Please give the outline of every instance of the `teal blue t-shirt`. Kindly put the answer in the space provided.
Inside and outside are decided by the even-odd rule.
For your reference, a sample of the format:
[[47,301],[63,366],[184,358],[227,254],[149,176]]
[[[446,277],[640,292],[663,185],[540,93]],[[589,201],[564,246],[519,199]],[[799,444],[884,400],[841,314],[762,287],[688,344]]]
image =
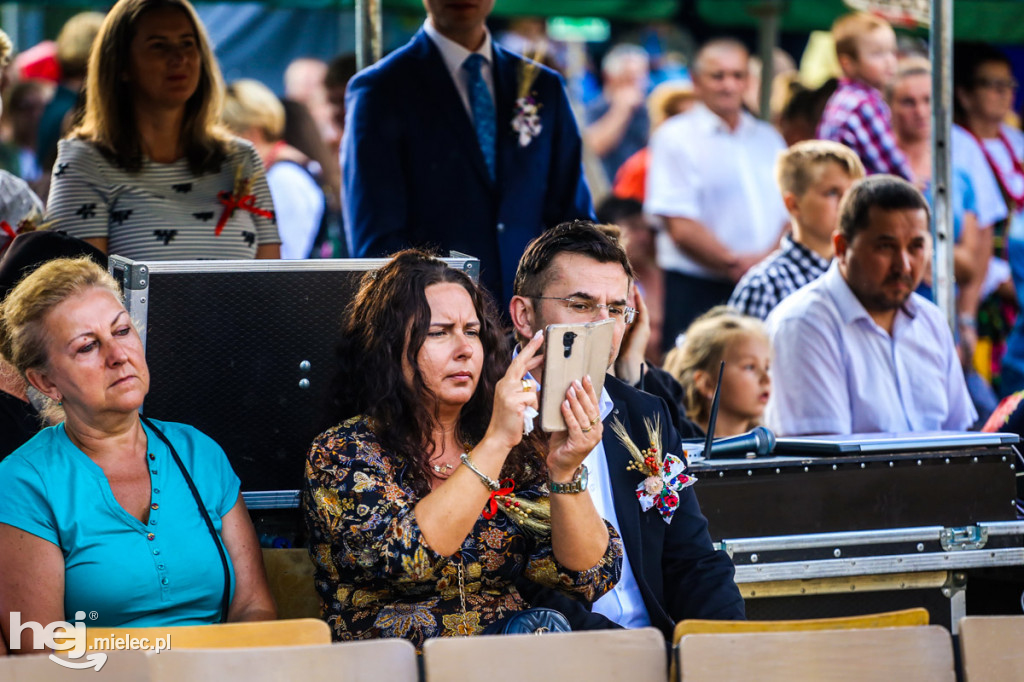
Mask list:
[[[103,470],[72,443],[62,424],[44,429],[0,463],[0,521],[57,545],[65,556],[65,618],[71,622],[76,611],[99,614],[87,624],[102,626],[165,626],[215,623],[219,620],[223,585],[223,570],[219,554],[183,476],[165,444],[147,428],[151,489],[151,507],[148,525],[131,515],[116,501]],[[223,518],[236,503],[241,485],[222,449],[213,440],[188,425],[153,421],[173,444],[195,484],[219,535]]]

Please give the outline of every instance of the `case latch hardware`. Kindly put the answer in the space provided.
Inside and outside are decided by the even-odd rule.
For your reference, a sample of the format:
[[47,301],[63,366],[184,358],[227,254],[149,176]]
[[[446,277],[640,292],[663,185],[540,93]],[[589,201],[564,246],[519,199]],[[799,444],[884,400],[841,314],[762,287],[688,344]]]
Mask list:
[[986,545],[988,537],[988,529],[977,526],[967,526],[963,527],[944,528],[940,533],[940,543],[943,550],[948,551],[971,550],[982,549]]

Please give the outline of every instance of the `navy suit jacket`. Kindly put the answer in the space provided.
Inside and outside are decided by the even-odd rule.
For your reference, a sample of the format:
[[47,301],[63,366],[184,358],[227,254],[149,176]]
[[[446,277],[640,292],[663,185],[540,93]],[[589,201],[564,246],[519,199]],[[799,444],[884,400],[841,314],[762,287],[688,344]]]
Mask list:
[[343,200],[350,252],[353,257],[381,257],[410,246],[432,246],[465,253],[481,259],[481,282],[502,302],[510,300],[515,270],[528,242],[550,227],[575,218],[593,219],[592,201],[582,172],[580,135],[559,76],[542,66],[529,91],[540,105],[541,133],[522,147],[511,126],[523,66],[532,63],[494,44],[492,65],[496,104],[496,181],[491,181],[470,119],[437,47],[421,28],[409,43],[350,80],[346,96],[347,118],[342,148]]
[[[603,443],[610,473],[613,501],[625,550],[652,624],[670,640],[675,623],[686,618],[733,620],[745,618],[744,602],[734,581],[735,569],[728,555],[713,547],[705,518],[700,510],[694,488],[699,488],[700,482],[683,490],[671,524],[666,524],[657,510],[643,512],[635,495],[636,487],[644,479],[638,472],[626,470],[631,457],[610,427],[609,419],[618,418],[641,450],[649,446],[644,420],[660,417],[664,451],[670,453],[681,453],[680,439],[664,401],[608,376],[604,384],[614,404],[613,414],[605,422]],[[588,606],[562,593],[522,580],[517,586],[532,606],[546,606],[563,612],[576,629],[610,627],[609,621],[600,615],[591,613]]]

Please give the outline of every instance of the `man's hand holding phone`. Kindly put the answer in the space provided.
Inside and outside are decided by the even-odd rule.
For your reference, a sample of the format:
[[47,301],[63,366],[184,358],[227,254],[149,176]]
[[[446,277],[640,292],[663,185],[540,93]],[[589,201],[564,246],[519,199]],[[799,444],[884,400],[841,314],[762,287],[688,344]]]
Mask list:
[[567,390],[560,411],[568,429],[552,433],[547,463],[551,480],[561,482],[570,480],[586,457],[599,443],[603,434],[603,425],[600,419],[599,400],[593,381],[589,376],[585,376],[582,381],[574,381]]

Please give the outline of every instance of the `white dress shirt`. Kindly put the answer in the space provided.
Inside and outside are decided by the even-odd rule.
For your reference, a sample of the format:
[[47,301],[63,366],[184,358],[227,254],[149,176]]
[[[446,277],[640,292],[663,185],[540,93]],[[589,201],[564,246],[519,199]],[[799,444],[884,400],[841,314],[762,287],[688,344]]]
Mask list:
[[438,32],[428,16],[423,26],[425,32],[439,50],[443,60],[452,78],[467,113],[472,121],[472,113],[469,96],[467,75],[462,66],[466,59],[475,52],[485,58],[481,68],[484,81],[494,101],[494,84],[492,60],[492,42],[490,32],[485,28],[485,39],[478,49],[472,52]]
[[891,335],[875,323],[842,276],[835,260],[823,276],[784,299],[765,321],[774,351],[772,394],[766,409],[766,422],[778,435],[847,434],[878,432],[905,432],[967,429],[978,417],[971,402],[949,327],[936,305],[914,293],[896,313]]
[[[623,552],[621,576],[614,588],[595,601],[592,606],[593,611],[624,627],[635,628],[650,626],[651,622],[626,552]],[[609,522],[618,534],[622,535],[614,505],[610,474],[602,439],[584,460],[588,473],[588,491],[601,518]],[[603,387],[599,402],[600,417],[605,429],[611,428],[605,421],[614,409],[614,404],[607,391]],[[524,377],[533,380],[539,388],[540,382],[528,372]],[[513,352],[513,358],[518,354],[518,346]]]
[[[613,589],[594,602],[592,610],[626,628],[636,628],[649,626],[651,622],[627,555],[623,552],[622,570],[620,579]],[[610,473],[602,440],[587,456],[584,461],[589,471],[588,490],[600,516],[609,522],[621,536],[621,531],[614,505]],[[612,412],[614,405],[607,391],[603,389],[600,399],[600,415],[603,423]],[[604,423],[604,429],[609,430],[611,425]],[[616,472],[621,476],[624,472]]]
[[[775,129],[744,112],[736,129],[731,131],[724,121],[701,103],[688,112],[671,118],[652,135],[644,211],[650,215],[687,218],[700,222],[723,244],[739,255],[766,251],[776,243],[789,217],[774,179],[774,166],[779,153],[785,149],[785,142]],[[719,275],[698,264],[677,248],[666,230],[662,228],[657,237],[658,264],[665,269],[708,279],[720,279]]]

